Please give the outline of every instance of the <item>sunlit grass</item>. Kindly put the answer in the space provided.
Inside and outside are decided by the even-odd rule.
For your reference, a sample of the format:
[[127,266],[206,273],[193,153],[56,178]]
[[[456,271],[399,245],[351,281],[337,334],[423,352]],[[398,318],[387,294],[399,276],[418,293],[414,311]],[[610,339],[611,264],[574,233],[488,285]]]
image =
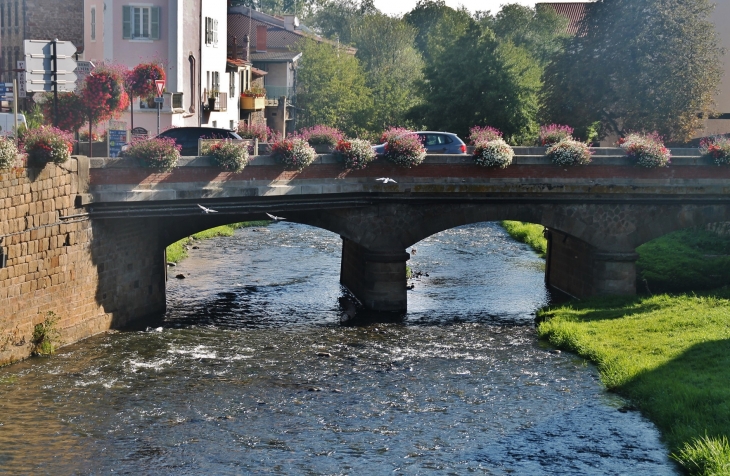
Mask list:
[[602,380],[608,388],[629,398],[660,429],[676,459],[692,474],[729,474],[730,453],[721,442],[730,432],[730,291],[724,289],[701,295],[688,294],[679,296],[661,295],[639,298],[597,298],[541,310],[537,318],[544,321],[538,327],[539,336],[560,348],[572,351],[596,363]]
[[547,249],[547,240],[543,234],[544,227],[542,225],[515,221],[504,220],[500,223],[510,236],[516,240],[527,244],[533,248],[543,259]]
[[202,231],[191,236],[178,241],[168,246],[166,250],[167,261],[173,263],[178,263],[187,257],[187,251],[186,247],[193,241],[197,239],[206,239],[214,237],[227,236],[232,236],[237,229],[247,227],[268,226],[271,222],[267,220],[252,221],[236,223],[217,227]]

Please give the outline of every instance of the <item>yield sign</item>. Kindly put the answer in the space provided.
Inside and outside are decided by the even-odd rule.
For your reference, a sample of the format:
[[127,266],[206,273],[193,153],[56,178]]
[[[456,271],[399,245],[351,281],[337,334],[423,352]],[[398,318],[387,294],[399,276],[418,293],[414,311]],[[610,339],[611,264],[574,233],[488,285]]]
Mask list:
[[165,80],[155,80],[155,84],[159,98],[160,97],[164,94],[163,93],[165,86]]

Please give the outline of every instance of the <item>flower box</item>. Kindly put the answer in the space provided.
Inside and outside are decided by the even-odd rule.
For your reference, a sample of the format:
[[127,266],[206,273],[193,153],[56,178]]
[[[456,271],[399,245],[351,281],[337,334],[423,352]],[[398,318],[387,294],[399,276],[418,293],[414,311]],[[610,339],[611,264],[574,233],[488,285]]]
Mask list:
[[265,108],[265,97],[257,97],[241,96],[240,109],[245,110],[260,110]]

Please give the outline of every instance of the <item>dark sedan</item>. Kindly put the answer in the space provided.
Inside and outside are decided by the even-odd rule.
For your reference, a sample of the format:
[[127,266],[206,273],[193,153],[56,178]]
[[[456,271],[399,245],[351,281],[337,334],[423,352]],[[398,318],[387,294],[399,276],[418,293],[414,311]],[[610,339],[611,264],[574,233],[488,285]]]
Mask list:
[[159,134],[157,137],[174,139],[176,143],[182,147],[181,156],[194,156],[198,155],[198,139],[242,139],[235,131],[227,129],[204,127],[178,127],[169,129]]

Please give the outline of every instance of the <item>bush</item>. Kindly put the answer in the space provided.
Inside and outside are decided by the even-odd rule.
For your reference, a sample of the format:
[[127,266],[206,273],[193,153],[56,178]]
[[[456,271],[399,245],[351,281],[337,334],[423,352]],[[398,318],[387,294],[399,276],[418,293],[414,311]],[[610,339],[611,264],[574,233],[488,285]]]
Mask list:
[[499,139],[478,143],[474,151],[473,157],[476,164],[487,167],[492,167],[505,168],[511,164],[514,154],[513,148],[500,138]]
[[272,154],[276,157],[289,168],[295,169],[300,171],[310,164],[316,159],[317,155],[314,149],[303,139],[296,137],[295,138],[283,139],[274,143],[272,147]]
[[394,127],[390,127],[383,132],[378,140],[378,144],[383,144],[387,142],[392,139],[414,132],[406,128]]
[[489,126],[475,126],[470,129],[469,141],[470,139],[470,144],[475,146],[480,144],[480,143],[493,141],[498,140],[503,138],[503,133],[497,129]]
[[547,149],[546,156],[555,164],[561,166],[584,165],[590,163],[592,153],[587,144],[582,142],[570,139],[564,139],[559,142],[551,146]]
[[224,169],[234,172],[241,172],[247,164],[249,159],[249,154],[248,147],[243,144],[234,143],[228,140],[218,142],[210,146],[209,152],[217,163]]
[[299,131],[298,136],[306,141],[311,145],[325,145],[336,146],[338,142],[344,140],[345,138],[344,134],[336,128],[322,125],[317,125],[310,128],[304,128]]
[[6,169],[12,167],[17,159],[18,151],[14,143],[14,141],[7,138],[0,138],[0,169]]
[[631,133],[619,140],[619,144],[626,152],[627,156],[635,160],[638,166],[649,168],[665,167],[669,165],[671,157],[670,151],[664,146],[662,138],[655,132],[650,134],[640,133]]
[[180,157],[181,146],[177,145],[174,139],[170,138],[150,138],[152,139],[140,140],[132,143],[125,155],[138,159],[143,166],[164,171],[169,171],[175,167]]
[[24,143],[24,147],[30,161],[44,165],[50,162],[57,164],[63,164],[69,159],[73,148],[73,139],[71,133],[49,126],[42,126],[36,129],[28,130],[23,137]]
[[730,164],[730,138],[722,136],[717,136],[704,139],[700,142],[700,149],[704,155],[713,159],[717,165],[726,165]]
[[572,139],[572,136],[574,129],[566,125],[552,124],[540,127],[539,138],[539,142],[541,146],[549,146],[560,142],[566,139]]
[[346,168],[351,169],[363,169],[377,157],[369,142],[361,139],[354,139],[352,140],[340,140],[335,149],[335,153],[343,159]]
[[389,160],[397,165],[408,168],[418,165],[425,159],[426,154],[426,150],[419,136],[411,133],[399,136],[391,136],[387,141],[384,148],[385,149],[384,156]]
[[271,129],[264,124],[260,123],[248,124],[240,122],[238,127],[237,132],[243,139],[258,139],[259,142],[268,142],[275,137],[275,133]]

